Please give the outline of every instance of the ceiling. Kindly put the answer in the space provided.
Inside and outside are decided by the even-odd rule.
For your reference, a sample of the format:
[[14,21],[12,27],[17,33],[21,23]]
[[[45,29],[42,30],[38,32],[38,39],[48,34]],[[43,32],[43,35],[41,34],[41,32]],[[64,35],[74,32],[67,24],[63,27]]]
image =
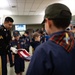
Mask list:
[[74,9],[75,5],[75,3],[74,5],[75,1],[73,0],[0,0],[0,14],[7,15],[43,15],[44,13],[45,8],[50,4],[58,2],[61,3],[66,4],[71,10],[73,15],[75,15],[75,7]]

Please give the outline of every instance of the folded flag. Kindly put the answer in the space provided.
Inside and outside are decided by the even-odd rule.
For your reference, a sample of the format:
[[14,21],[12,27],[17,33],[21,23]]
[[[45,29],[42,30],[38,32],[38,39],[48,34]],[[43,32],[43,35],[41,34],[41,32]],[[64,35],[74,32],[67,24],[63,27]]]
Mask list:
[[25,60],[30,61],[31,57],[32,56],[28,53],[30,52],[28,52],[24,49],[18,49],[17,52],[18,55]]

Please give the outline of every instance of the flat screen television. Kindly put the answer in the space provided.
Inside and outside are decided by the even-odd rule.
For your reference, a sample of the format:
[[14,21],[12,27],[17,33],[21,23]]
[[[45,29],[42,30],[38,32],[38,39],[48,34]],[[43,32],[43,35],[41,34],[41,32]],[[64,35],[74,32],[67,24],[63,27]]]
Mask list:
[[25,31],[26,29],[26,25],[24,24],[16,24],[15,26],[15,30],[21,31]]

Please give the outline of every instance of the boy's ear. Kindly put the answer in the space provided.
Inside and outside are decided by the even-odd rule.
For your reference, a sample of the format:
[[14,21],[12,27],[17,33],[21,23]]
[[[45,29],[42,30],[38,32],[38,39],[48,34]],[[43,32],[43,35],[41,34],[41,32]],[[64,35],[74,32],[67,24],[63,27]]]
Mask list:
[[47,18],[45,19],[46,23],[50,26],[48,27],[51,27],[51,23],[52,21]]

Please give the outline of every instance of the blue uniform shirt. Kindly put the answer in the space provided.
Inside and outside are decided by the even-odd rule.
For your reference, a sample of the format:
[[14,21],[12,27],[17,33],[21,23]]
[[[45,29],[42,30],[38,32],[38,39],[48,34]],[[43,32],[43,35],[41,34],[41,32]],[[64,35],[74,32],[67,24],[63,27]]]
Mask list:
[[[75,75],[75,44],[73,47],[71,51],[69,52],[68,52],[61,46],[57,44],[50,40],[48,40],[48,41],[38,46],[35,51],[33,55],[27,71],[26,75]],[[50,36],[50,38],[54,35],[59,34],[57,35],[62,34],[62,32],[58,32],[53,34]],[[70,46],[72,46],[71,44]]]
[[25,49],[29,52],[30,40],[31,39],[27,36],[24,36],[24,35],[19,39],[22,39],[24,41],[25,45]]
[[[15,72],[17,74],[23,72],[24,72],[25,65],[24,64],[24,59],[23,59],[17,54],[15,54],[14,59]],[[12,47],[14,47],[18,49],[23,48],[24,49],[25,48],[24,41],[23,42],[20,38],[19,40],[13,40],[10,45]],[[19,48],[18,46],[19,43]]]
[[17,48],[19,42],[20,48],[25,48],[25,44],[24,41],[23,41],[19,39],[17,42],[17,40],[13,40],[10,45],[12,47],[14,47],[18,49],[18,46]]
[[38,41],[34,41],[30,43],[32,44],[30,45],[33,47],[34,51],[38,45],[39,46],[41,43]]

